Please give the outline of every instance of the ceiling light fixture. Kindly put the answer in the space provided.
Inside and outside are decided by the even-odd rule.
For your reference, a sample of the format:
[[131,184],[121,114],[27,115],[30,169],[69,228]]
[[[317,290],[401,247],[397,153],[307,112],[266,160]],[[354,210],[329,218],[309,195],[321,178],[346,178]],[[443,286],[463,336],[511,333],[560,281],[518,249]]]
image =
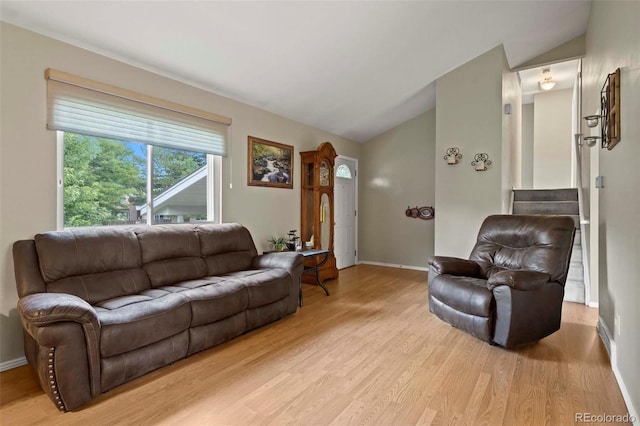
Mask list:
[[544,91],[547,91],[552,89],[556,84],[556,83],[552,78],[550,74],[550,68],[544,68],[543,71],[543,80],[539,81],[539,88]]

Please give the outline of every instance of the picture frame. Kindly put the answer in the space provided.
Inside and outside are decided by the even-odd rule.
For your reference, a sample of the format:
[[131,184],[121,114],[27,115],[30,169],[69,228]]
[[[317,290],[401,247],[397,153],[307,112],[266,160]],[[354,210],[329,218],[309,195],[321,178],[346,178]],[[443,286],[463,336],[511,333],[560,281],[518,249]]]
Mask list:
[[620,67],[612,73],[608,75],[601,91],[601,138],[602,148],[606,148],[611,151],[621,140],[620,107]]
[[292,146],[251,136],[248,136],[248,160],[247,165],[249,186],[257,186],[293,189],[294,163],[294,147]]

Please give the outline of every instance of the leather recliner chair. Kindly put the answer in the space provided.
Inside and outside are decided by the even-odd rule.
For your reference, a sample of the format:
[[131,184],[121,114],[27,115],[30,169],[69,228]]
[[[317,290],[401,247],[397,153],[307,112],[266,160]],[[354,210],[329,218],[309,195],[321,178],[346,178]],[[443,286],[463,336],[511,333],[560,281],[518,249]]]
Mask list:
[[485,219],[478,234],[477,240],[468,260],[450,257],[434,256],[429,259],[429,310],[445,322],[491,344],[510,348],[534,342],[552,334],[560,328],[562,303],[575,232],[575,224],[572,218],[566,216],[516,215],[494,215]]

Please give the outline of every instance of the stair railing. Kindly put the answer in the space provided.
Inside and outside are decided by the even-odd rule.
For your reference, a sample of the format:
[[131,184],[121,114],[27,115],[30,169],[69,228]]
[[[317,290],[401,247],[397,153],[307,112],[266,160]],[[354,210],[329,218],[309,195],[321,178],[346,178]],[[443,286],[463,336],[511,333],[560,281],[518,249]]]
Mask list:
[[584,274],[583,272],[585,291],[585,304],[589,306],[590,300],[590,278],[589,273],[590,269],[589,264],[588,248],[586,244],[586,231],[585,227],[590,224],[589,219],[585,217],[584,210],[584,199],[582,181],[582,165],[581,156],[583,145],[581,144],[582,134],[577,132],[574,136],[574,141],[573,145],[576,161],[576,182],[578,198],[579,212],[580,241],[582,250],[582,259]]

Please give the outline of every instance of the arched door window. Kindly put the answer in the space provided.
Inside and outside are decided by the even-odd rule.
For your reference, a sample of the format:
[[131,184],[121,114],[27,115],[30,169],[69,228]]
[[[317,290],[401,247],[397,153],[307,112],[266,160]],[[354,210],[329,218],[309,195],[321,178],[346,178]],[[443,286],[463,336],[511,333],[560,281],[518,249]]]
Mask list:
[[348,179],[352,179],[352,174],[350,168],[345,164],[340,164],[336,169],[336,176],[339,177]]

